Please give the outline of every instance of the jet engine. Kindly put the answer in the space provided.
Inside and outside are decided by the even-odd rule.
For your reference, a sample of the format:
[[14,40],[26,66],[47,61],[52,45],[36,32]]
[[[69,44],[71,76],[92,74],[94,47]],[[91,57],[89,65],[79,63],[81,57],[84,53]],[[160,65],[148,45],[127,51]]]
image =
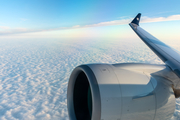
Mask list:
[[123,64],[94,64],[82,65],[75,68],[71,74],[68,85],[67,96],[67,103],[69,116],[70,120],[167,120],[171,118],[174,112],[175,108],[175,98],[173,90],[173,81],[170,80],[173,76],[173,80],[177,77],[171,70],[168,66],[164,65],[159,65],[131,63],[127,63]]

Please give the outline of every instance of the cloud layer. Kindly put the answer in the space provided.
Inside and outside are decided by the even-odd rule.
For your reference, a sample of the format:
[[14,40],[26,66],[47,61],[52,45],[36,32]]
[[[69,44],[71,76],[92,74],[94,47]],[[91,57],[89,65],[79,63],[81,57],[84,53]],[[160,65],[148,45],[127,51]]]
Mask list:
[[[24,40],[0,40],[0,61],[1,59],[0,68],[0,120],[57,120],[68,120],[66,93],[67,93],[67,87],[68,81],[70,74],[75,67],[82,64],[95,63],[114,63],[133,62],[137,62],[157,64],[162,64],[162,61],[139,40],[127,41],[129,40],[120,40],[90,39],[86,39],[58,40],[54,39],[42,40]],[[175,112],[172,120],[176,120],[179,119],[180,113],[180,107],[179,103],[180,99],[176,99],[177,103]]]

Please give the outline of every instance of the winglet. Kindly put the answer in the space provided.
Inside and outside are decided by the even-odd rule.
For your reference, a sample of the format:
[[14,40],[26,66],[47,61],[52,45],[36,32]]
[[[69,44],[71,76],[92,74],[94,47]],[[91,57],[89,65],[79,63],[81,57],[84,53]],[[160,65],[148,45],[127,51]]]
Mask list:
[[138,13],[138,14],[133,20],[131,23],[133,23],[139,26],[140,16],[141,18],[141,13]]

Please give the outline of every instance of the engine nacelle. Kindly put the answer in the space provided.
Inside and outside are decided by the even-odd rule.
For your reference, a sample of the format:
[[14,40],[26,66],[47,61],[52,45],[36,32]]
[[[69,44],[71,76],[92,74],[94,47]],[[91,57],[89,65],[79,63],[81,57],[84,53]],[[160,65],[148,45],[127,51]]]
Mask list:
[[105,64],[90,64],[88,65],[82,65],[74,69],[70,77],[68,85],[67,96],[67,103],[69,115],[70,120],[167,120],[171,118],[174,112],[175,108],[175,99],[174,94],[172,88],[173,83],[166,78],[167,73],[171,73],[171,70],[167,66],[163,65],[137,64],[117,64],[113,65]]

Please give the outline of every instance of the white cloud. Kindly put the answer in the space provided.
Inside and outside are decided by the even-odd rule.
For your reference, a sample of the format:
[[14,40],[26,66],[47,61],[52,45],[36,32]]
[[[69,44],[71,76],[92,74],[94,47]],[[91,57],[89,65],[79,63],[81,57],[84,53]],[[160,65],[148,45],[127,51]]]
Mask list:
[[81,25],[76,25],[71,28],[79,28],[80,26]]
[[[141,19],[141,23],[157,22],[168,21],[180,20],[180,15],[171,15],[173,16],[164,17],[150,18],[146,16],[142,17]],[[93,27],[104,26],[119,25],[126,24],[130,23],[133,19],[134,18],[128,18],[130,19],[125,19],[110,21],[97,23],[97,24],[87,25],[84,27]]]
[[3,30],[10,29],[10,27],[6,26],[0,26],[0,29],[5,29]]
[[106,26],[117,25],[128,24],[130,21],[131,20],[133,19],[123,19],[121,20],[116,20],[112,21],[102,22],[96,24],[88,25],[83,26],[85,27],[93,27]]
[[143,23],[152,22],[156,22],[169,21],[180,20],[180,15],[171,15],[173,16],[164,17],[150,18],[145,16],[144,18],[143,16],[141,22]]
[[[25,33],[39,32],[52,31],[57,30],[74,29],[85,28],[90,27],[94,27],[107,26],[120,25],[127,24],[131,22],[133,18],[127,18],[127,16],[123,17],[122,16],[120,20],[107,21],[103,22],[101,22],[96,24],[92,24],[83,26],[77,25],[70,27],[62,27],[58,28],[44,29],[32,29],[20,28],[10,29],[10,27],[6,26],[0,26],[1,29],[3,29],[3,31],[0,31],[0,35],[16,34]],[[144,15],[141,19],[141,23],[158,22],[169,21],[180,20],[180,15],[170,15],[172,16],[164,17],[160,17],[152,18],[145,16]],[[23,21],[25,21],[28,19],[24,19],[22,18]]]

